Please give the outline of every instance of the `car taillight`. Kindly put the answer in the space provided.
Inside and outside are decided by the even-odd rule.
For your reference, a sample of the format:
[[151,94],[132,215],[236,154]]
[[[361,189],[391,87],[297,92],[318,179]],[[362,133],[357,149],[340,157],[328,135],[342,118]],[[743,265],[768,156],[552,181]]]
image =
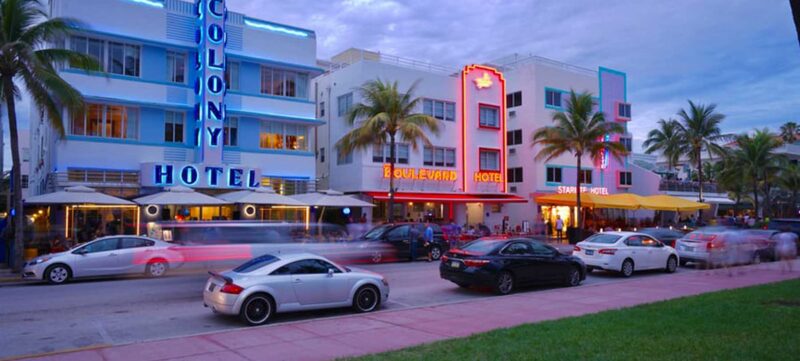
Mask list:
[[581,248],[579,246],[575,245],[573,250],[575,251],[573,252],[580,252],[581,250]]
[[240,294],[244,289],[242,287],[232,283],[226,283],[221,287],[220,291],[221,293],[236,294]]
[[491,261],[485,260],[465,260],[463,261],[466,267],[482,267],[488,264]]
[[616,253],[617,249],[600,249],[598,252],[598,253],[608,255],[613,255]]
[[442,255],[441,258],[440,257],[442,263],[446,263],[449,259],[449,257],[445,255]]
[[719,249],[724,248],[724,244],[720,242],[717,243],[713,242],[708,242],[707,245],[707,249]]

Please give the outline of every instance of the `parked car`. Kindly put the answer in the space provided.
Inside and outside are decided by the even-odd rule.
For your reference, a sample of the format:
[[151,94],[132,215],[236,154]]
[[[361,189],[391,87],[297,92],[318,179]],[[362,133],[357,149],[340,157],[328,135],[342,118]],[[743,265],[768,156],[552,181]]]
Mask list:
[[268,254],[254,258],[231,270],[219,273],[209,272],[211,276],[206,283],[203,293],[204,305],[211,308],[213,312],[239,316],[247,325],[257,325],[266,323],[276,313],[352,306],[358,312],[370,312],[379,308],[381,304],[387,301],[389,294],[389,285],[384,277],[373,272],[340,266],[325,258],[308,253],[299,253],[276,256]]
[[679,257],[674,248],[665,245],[648,234],[633,232],[605,232],[595,234],[581,242],[577,243],[574,249],[573,254],[582,260],[587,266],[587,270],[601,269],[619,272],[625,277],[629,277],[636,271],[645,270],[662,269],[670,273],[675,272],[679,262]]
[[[449,249],[449,244],[440,226],[435,224],[431,224],[433,231],[433,242],[425,246],[424,235],[426,227],[426,223],[409,222],[411,223],[391,223],[378,226],[365,233],[362,237],[353,241],[356,242],[380,243],[373,248],[380,250],[370,258],[375,262],[380,262],[390,259],[404,260],[409,259],[414,260],[420,257],[426,256],[429,251],[433,260],[439,260],[444,253]],[[411,256],[411,247],[413,241],[415,248],[415,255]]]
[[685,233],[674,229],[664,228],[646,228],[639,230],[639,232],[652,236],[666,245],[675,248],[677,240],[683,237]]
[[677,248],[681,261],[681,266],[691,262],[713,266],[755,263],[765,260],[775,259],[775,241],[772,237],[780,232],[774,231],[752,230],[727,227],[705,227],[689,233],[677,241]]
[[562,254],[549,245],[526,238],[482,238],[471,242],[462,247],[450,250],[441,258],[440,277],[456,284],[461,287],[478,286],[489,286],[498,294],[508,294],[520,287],[536,284],[561,283],[570,286],[577,286],[586,278],[586,266],[576,257]]
[[44,255],[25,263],[22,275],[24,279],[37,279],[44,280],[52,284],[60,284],[72,279],[76,278],[130,274],[144,274],[151,277],[160,277],[167,273],[170,268],[179,267],[183,261],[181,254],[173,249],[169,243],[141,236],[122,236],[102,237],[64,252]]

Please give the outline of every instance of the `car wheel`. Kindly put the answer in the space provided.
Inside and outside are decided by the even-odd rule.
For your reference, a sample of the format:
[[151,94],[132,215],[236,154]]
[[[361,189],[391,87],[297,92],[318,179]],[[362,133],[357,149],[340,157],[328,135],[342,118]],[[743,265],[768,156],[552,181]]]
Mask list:
[[569,287],[574,287],[580,285],[581,281],[580,275],[580,271],[576,268],[575,267],[571,267],[566,280],[566,285]]
[[256,294],[247,298],[243,304],[240,313],[240,318],[247,324],[253,326],[265,324],[271,317],[275,308],[274,306],[274,302],[270,296],[263,294]]
[[621,268],[621,272],[622,276],[627,278],[628,277],[632,276],[632,275],[634,271],[634,264],[632,260],[630,259],[626,259],[622,264]]
[[150,261],[147,265],[146,272],[146,276],[156,278],[161,277],[165,275],[168,269],[168,265],[166,261],[158,259],[160,260],[156,260]]
[[467,284],[461,283],[457,283],[455,284],[461,288],[469,288],[469,285]]
[[495,292],[498,294],[505,295],[511,293],[513,290],[514,284],[514,280],[513,275],[509,272],[503,272],[497,277],[497,281],[495,287]]
[[678,262],[675,256],[670,256],[667,261],[665,271],[668,273],[673,273],[677,270]]
[[376,287],[372,286],[363,286],[358,289],[354,297],[353,302],[353,307],[357,312],[362,313],[371,312],[378,308],[380,304],[380,293]]
[[437,246],[433,246],[430,251],[431,259],[435,261],[439,260],[441,257],[442,253],[441,248]]
[[57,265],[52,265],[45,270],[44,276],[47,281],[51,284],[63,284],[71,278],[71,270],[66,265],[60,264],[55,264]]
[[595,269],[594,267],[586,267],[586,271],[587,275],[588,273],[592,273]]
[[752,264],[759,264],[762,262],[762,258],[760,254],[760,252],[755,252],[752,258],[751,263]]

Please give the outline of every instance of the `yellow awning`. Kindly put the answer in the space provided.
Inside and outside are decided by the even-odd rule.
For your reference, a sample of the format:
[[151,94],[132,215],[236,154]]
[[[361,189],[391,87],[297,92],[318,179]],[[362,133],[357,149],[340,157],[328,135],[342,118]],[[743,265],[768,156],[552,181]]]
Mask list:
[[[581,193],[581,207],[600,208],[626,209],[630,210],[643,209],[669,211],[695,211],[701,209],[709,209],[710,205],[702,203],[690,201],[682,198],[666,195],[642,196],[630,193],[622,193],[610,195],[597,195],[589,193]],[[550,194],[535,197],[535,201],[539,204],[549,205],[572,206],[576,205],[576,194]]]
[[711,205],[703,203],[691,201],[682,198],[661,194],[663,195],[654,195],[640,198],[642,198],[641,204],[643,208],[654,210],[671,211],[696,211],[702,209],[710,209]]

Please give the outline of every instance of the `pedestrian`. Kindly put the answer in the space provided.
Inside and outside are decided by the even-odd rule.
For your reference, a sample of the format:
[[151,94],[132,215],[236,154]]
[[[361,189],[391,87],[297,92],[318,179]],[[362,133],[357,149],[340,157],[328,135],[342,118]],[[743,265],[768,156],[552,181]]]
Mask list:
[[410,253],[409,256],[411,262],[415,261],[417,257],[417,244],[420,239],[420,233],[418,229],[415,225],[410,225],[409,236],[410,236],[409,249]]
[[562,240],[564,223],[559,214],[557,217],[555,224],[556,229],[557,239],[560,242]]
[[53,240],[51,240],[50,245],[49,253],[56,253],[63,252],[67,249],[66,248],[63,241],[62,242],[62,237],[60,234],[55,236]]
[[785,228],[776,237],[777,242],[775,250],[776,254],[776,258],[780,261],[781,273],[793,271],[793,261],[797,255],[797,236]]
[[431,252],[434,239],[434,233],[433,228],[430,222],[428,222],[425,229],[424,234],[424,246],[427,251],[427,261],[430,262],[432,261],[432,256]]

